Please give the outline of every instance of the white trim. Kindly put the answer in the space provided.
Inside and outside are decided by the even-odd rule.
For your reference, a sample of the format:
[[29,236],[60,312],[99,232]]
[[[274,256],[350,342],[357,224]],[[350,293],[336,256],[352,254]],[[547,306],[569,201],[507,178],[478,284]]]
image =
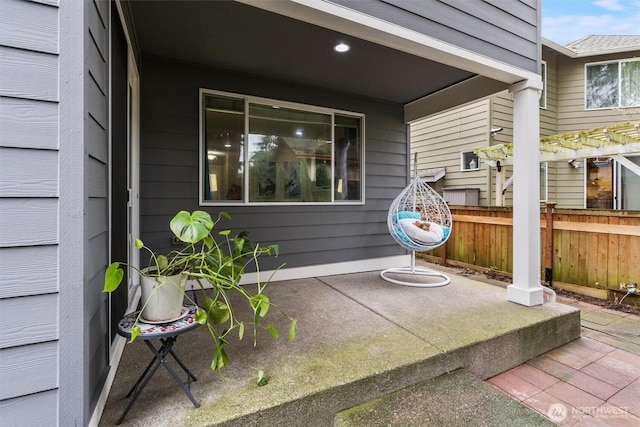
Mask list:
[[95,406],[91,417],[88,424],[88,427],[98,427],[103,412],[112,386],[116,375],[118,366],[125,348],[126,340],[125,338],[118,335],[117,334],[115,339],[111,346],[112,347],[111,358],[111,367],[107,376],[105,382]]
[[542,82],[543,86],[540,92],[540,98],[544,104],[539,107],[545,111],[547,108],[547,95],[548,85],[547,76],[548,70],[547,61],[543,60],[541,62],[541,74]]
[[[371,271],[380,271],[389,268],[401,266],[409,266],[411,262],[411,258],[410,254],[346,262],[316,265],[302,267],[286,268],[279,270],[274,273],[275,270],[261,271],[259,275],[255,273],[246,273],[242,278],[240,285],[247,285],[259,282],[264,282],[271,277],[271,282],[277,282],[291,280],[346,274],[359,273]],[[190,279],[187,283],[187,289],[198,289],[198,285]]]
[[[129,263],[134,266],[140,267],[140,251],[135,248],[135,239],[140,233],[140,77],[135,62],[134,54],[130,44],[128,47],[128,83],[131,87],[131,98],[127,103],[132,107],[128,118],[129,122],[128,137],[130,172],[129,183],[129,198],[130,216],[128,225],[130,238],[129,242]],[[139,276],[133,275],[129,282],[135,287],[140,284]],[[129,300],[134,297],[133,289],[129,288]]]
[[511,84],[523,80],[539,78],[538,74],[504,63],[401,26],[325,0],[299,0],[277,1],[251,0],[236,0],[242,3],[283,15],[302,21],[327,28],[400,51]]
[[[476,154],[474,150],[468,150],[470,151],[466,151],[460,152],[460,168],[461,172],[465,172],[476,171],[480,170],[480,159],[478,155]],[[467,154],[471,154],[476,157],[475,158],[476,162],[476,166],[473,168],[469,166],[468,168],[466,164],[465,163],[465,155],[469,155]],[[473,157],[472,160],[474,159]]]
[[548,162],[540,162],[541,174],[542,177],[542,165],[545,165],[544,170],[544,184],[545,182],[544,189],[544,197],[540,197],[540,201],[543,202],[547,202],[548,200],[548,186],[549,188],[548,181]]
[[543,37],[542,40],[542,45],[547,47],[570,58],[576,58],[578,55],[573,51],[564,46],[558,44],[550,40]]

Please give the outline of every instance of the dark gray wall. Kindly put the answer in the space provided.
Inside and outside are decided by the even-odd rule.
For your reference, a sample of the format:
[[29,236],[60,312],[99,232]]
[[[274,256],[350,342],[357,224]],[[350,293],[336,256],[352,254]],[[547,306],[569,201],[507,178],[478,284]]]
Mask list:
[[[141,79],[141,238],[153,248],[171,249],[169,244],[171,235],[167,233],[169,220],[179,210],[203,209],[215,214],[221,210],[230,212],[232,221],[223,220],[221,227],[249,231],[251,240],[263,244],[280,244],[280,258],[261,263],[262,268],[274,268],[285,261],[287,268],[399,255],[405,253],[389,236],[386,225],[387,210],[391,202],[407,183],[407,137],[402,105],[384,103],[326,91],[319,88],[292,85],[282,81],[265,80],[259,77],[165,61],[154,58],[144,58]],[[198,206],[198,190],[199,92],[200,87],[358,112],[365,114],[365,170],[366,174],[365,205],[301,206],[228,206],[220,208]]]
[[372,1],[350,0],[333,0],[334,2],[402,26],[483,55],[533,72],[539,72],[538,64],[540,60],[541,38],[538,30],[541,11],[541,0],[382,0]]

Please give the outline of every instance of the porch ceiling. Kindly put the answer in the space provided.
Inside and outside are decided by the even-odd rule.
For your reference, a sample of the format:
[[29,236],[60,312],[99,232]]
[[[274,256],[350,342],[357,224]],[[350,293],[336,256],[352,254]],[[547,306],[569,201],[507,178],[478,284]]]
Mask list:
[[[234,1],[128,1],[131,10],[138,47],[143,55],[150,55],[257,75],[404,104],[423,97],[473,77],[475,74],[344,34]],[[351,44],[351,49],[346,55],[333,52],[333,46],[339,42]]]
[[[549,136],[540,138],[540,161],[557,161],[607,156],[636,154],[640,152],[640,122],[635,121],[612,126]],[[500,161],[502,165],[513,164],[513,143],[505,143],[475,150],[479,157],[492,166],[496,166],[496,162]]]

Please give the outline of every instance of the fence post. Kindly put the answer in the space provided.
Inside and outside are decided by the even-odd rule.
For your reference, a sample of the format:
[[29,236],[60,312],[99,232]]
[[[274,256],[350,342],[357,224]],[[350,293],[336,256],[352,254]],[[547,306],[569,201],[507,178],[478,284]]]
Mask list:
[[544,258],[545,262],[545,286],[552,287],[553,253],[553,211],[555,203],[546,203],[545,220],[546,218],[545,239],[545,247],[544,245],[545,254]]

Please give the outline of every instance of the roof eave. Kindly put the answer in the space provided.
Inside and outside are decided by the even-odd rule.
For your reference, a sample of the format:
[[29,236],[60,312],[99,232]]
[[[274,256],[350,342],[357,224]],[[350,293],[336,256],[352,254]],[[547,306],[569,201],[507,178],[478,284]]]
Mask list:
[[572,58],[576,58],[577,56],[576,52],[573,51],[569,49],[550,40],[543,37],[542,40],[542,44],[547,47],[559,53],[569,57]]

